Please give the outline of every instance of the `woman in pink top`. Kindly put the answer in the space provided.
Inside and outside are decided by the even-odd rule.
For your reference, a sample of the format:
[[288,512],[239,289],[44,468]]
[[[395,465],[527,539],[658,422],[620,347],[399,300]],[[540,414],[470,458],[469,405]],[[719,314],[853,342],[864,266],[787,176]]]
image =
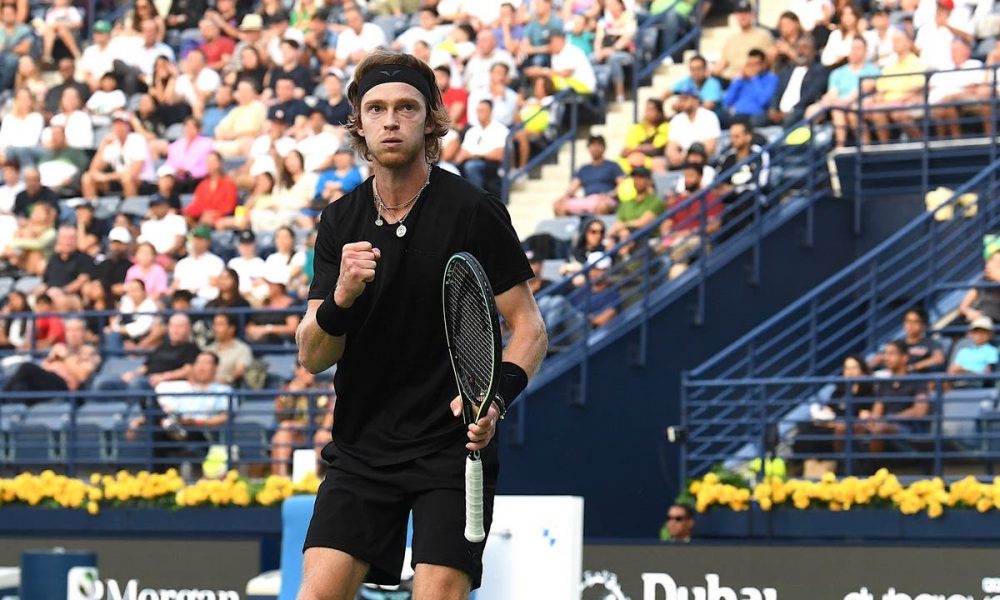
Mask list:
[[151,243],[145,242],[138,246],[135,255],[135,262],[126,273],[125,282],[137,279],[142,281],[145,286],[147,296],[155,300],[163,296],[168,290],[167,274],[163,267],[155,261],[157,253]]

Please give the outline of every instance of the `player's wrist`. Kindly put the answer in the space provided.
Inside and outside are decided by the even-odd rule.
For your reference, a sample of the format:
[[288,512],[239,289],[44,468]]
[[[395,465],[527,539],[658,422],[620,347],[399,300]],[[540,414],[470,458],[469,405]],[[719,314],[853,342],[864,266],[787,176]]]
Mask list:
[[335,299],[335,294],[330,294],[317,309],[316,316],[317,324],[324,332],[333,337],[338,337],[346,334],[350,320],[350,312],[349,307],[342,307]]
[[515,363],[509,361],[505,361],[501,364],[500,375],[500,379],[494,401],[500,414],[500,419],[504,418],[509,407],[521,392],[527,387],[528,381],[528,375],[520,366]]

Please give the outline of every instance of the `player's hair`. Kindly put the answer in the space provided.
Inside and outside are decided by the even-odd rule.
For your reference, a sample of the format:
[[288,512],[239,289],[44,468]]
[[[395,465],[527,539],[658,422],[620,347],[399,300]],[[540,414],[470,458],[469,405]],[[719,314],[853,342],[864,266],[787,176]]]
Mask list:
[[425,134],[425,157],[428,163],[436,163],[440,157],[441,145],[440,139],[447,133],[450,127],[450,120],[448,112],[444,106],[434,74],[428,65],[413,56],[401,53],[376,50],[360,62],[354,73],[354,80],[348,88],[347,97],[351,105],[351,111],[346,124],[352,147],[367,160],[372,159],[365,139],[360,133],[361,120],[359,90],[358,84],[368,71],[387,66],[404,66],[418,71],[426,80],[432,95],[432,100],[428,106],[427,99],[422,97],[426,106],[426,123],[432,130]]

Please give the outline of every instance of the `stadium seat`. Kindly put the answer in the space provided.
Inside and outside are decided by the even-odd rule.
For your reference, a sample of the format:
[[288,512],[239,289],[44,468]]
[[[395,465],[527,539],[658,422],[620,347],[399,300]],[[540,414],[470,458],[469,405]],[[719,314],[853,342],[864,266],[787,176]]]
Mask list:
[[143,359],[123,357],[107,357],[103,361],[99,369],[93,378],[93,382],[105,380],[120,380],[124,373],[134,370],[144,363]]
[[544,220],[538,223],[535,233],[539,234],[543,233],[547,233],[558,239],[570,241],[574,240],[579,232],[580,222],[580,217],[570,216],[568,217],[560,217]]
[[140,218],[146,215],[149,210],[149,196],[132,196],[134,197],[125,198],[119,207],[118,212],[125,214],[132,215]]
[[566,261],[560,259],[544,260],[543,262],[541,276],[541,280],[558,281],[562,279],[561,269],[566,263]]
[[99,220],[106,220],[111,219],[119,212],[118,210],[122,200],[117,196],[106,196],[97,198],[95,212],[95,218]]
[[678,183],[683,177],[682,171],[670,171],[668,172],[662,172],[654,173],[653,177],[654,181],[654,185],[656,192],[659,196],[665,196],[674,192]]
[[186,208],[193,202],[194,198],[194,194],[180,194],[179,198],[182,209]]
[[28,465],[35,465],[55,463],[59,460],[56,449],[57,445],[56,440],[57,434],[47,427],[37,424],[19,423],[14,425],[8,439],[9,446],[8,453],[11,461]]
[[13,289],[15,283],[15,279],[11,277],[0,277],[0,297],[6,297],[9,292]]
[[30,294],[35,289],[39,287],[43,282],[42,277],[30,276],[18,278],[14,285],[13,289],[24,294]]
[[982,413],[991,411],[995,408],[999,392],[994,388],[988,389],[958,389],[949,391],[943,395],[942,418],[942,431],[945,436],[956,438],[959,443],[978,448],[980,445],[977,439],[977,421]]

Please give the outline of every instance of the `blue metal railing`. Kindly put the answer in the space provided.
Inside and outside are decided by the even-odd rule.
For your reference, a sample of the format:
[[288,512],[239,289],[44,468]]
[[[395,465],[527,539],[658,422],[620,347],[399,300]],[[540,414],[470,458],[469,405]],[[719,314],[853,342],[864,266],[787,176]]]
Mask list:
[[[958,189],[948,201],[915,219],[861,258],[683,377],[684,419],[723,417],[740,406],[764,401],[762,394],[744,386],[736,396],[728,388],[700,386],[701,381],[735,381],[835,373],[846,355],[870,351],[898,330],[900,319],[907,309],[919,305],[936,313],[940,299],[955,292],[955,285],[970,281],[982,269],[982,237],[1000,227],[1000,215],[996,200],[1000,164],[998,160]],[[697,422],[688,429],[689,448],[684,463],[689,474],[705,470],[720,453],[737,451],[742,443],[737,437],[727,441],[712,424]],[[977,193],[976,210],[963,210],[962,195]],[[779,395],[789,397],[794,391],[801,402],[816,389],[782,390]],[[731,422],[720,431],[735,435],[741,425]]]

